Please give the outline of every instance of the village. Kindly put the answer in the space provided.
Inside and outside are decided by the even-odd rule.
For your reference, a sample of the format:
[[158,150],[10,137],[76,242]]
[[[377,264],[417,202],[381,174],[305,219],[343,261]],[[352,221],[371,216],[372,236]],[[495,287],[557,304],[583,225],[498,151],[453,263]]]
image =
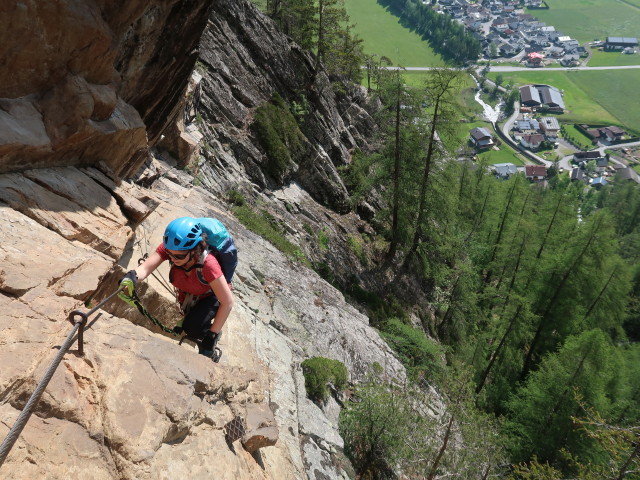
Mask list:
[[[640,162],[640,139],[630,136],[620,127],[613,125],[574,125],[590,140],[595,149],[584,151],[571,144],[565,136],[557,117],[549,114],[563,114],[565,107],[562,92],[550,85],[525,85],[520,88],[520,100],[516,107],[513,115],[497,131],[501,134],[501,138],[497,138],[488,127],[475,127],[469,131],[469,143],[478,152],[510,147],[524,155],[531,163],[521,167],[511,163],[498,163],[490,167],[498,178],[506,179],[515,174],[522,172],[531,182],[545,182],[549,177],[550,169],[553,168],[555,174],[567,173],[572,181],[580,181],[591,187],[599,188],[607,184],[614,177],[624,181],[630,181],[640,184],[640,175],[631,167]],[[561,144],[567,154],[561,157],[557,153]]]
[[[558,63],[566,68],[580,65],[583,59],[587,59],[589,55],[587,48],[555,28],[537,20],[533,14],[525,13],[522,2],[514,0],[479,0],[473,3],[466,0],[438,0],[439,12],[449,15],[462,24],[476,37],[483,47],[484,61],[503,60],[517,61],[528,67],[541,67],[551,63]],[[638,38],[609,36],[604,42],[596,39],[590,45],[608,50],[617,50],[630,54],[637,53]],[[524,7],[531,9],[545,8],[542,0],[524,0]]]

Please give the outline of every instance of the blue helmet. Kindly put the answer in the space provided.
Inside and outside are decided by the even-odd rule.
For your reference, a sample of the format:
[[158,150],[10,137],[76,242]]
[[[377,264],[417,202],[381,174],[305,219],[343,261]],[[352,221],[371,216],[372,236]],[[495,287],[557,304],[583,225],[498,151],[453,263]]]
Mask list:
[[195,219],[188,217],[182,217],[172,221],[167,227],[164,234],[163,240],[165,248],[172,250],[189,250],[195,247],[202,239],[202,229]]

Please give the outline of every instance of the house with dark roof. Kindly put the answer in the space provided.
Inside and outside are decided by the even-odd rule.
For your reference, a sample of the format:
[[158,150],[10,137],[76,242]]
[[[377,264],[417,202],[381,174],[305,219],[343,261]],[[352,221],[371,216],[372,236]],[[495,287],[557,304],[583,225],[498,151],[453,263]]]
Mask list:
[[605,157],[601,157],[596,159],[596,170],[600,173],[604,173],[608,164],[608,159]]
[[571,170],[570,176],[570,180],[573,181],[584,181],[585,177],[584,170],[578,167],[576,167]]
[[470,132],[470,137],[471,141],[476,148],[489,148],[494,145],[493,139],[491,133],[487,128],[481,127],[475,127]]
[[588,160],[600,158],[602,156],[599,151],[595,150],[591,151],[585,151],[575,152],[574,155],[574,159],[579,160]]
[[633,168],[629,167],[618,169],[617,173],[617,177],[622,181],[632,181],[636,183],[640,184],[640,176]]
[[520,88],[521,104],[524,105],[534,107],[541,105],[541,100],[540,95],[537,89],[532,85],[528,85]]
[[546,179],[547,175],[547,168],[543,165],[525,165],[525,175],[528,180],[536,182]]
[[634,37],[606,37],[606,41],[604,47],[605,50],[622,50],[626,48],[638,46],[638,39]]

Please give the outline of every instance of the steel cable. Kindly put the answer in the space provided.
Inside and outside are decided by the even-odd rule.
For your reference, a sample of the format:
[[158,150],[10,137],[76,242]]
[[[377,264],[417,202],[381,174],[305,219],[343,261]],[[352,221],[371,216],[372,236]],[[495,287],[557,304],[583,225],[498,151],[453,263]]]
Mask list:
[[84,320],[75,323],[71,331],[62,345],[58,353],[47,370],[4,440],[0,446],[0,467],[1,467],[30,417],[33,409],[38,402],[41,396],[56,370],[66,352],[75,340],[75,335],[80,327],[84,325],[89,317],[103,305],[118,293],[121,289],[118,289],[85,314],[75,311],[71,313],[70,318],[76,315],[80,315]]

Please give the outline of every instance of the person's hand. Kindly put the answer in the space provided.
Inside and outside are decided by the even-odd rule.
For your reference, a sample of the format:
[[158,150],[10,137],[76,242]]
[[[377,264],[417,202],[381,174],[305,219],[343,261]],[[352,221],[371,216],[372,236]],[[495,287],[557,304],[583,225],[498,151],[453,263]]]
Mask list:
[[129,304],[132,304],[131,299],[133,295],[135,286],[137,282],[137,275],[135,270],[130,270],[122,279],[120,282],[119,287],[120,292],[118,293],[118,297],[122,300]]

